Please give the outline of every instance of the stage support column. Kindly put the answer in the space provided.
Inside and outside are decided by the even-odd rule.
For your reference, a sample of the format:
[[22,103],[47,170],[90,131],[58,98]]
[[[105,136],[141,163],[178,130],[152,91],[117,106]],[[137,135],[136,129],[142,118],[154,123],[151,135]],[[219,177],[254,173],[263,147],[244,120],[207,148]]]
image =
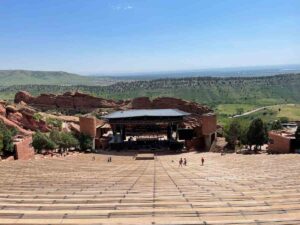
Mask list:
[[121,128],[121,137],[123,141],[126,139],[126,134],[125,125],[122,125]]
[[175,140],[178,141],[178,124],[176,124],[176,136]]
[[167,128],[167,139],[169,142],[172,138],[172,125],[169,124]]

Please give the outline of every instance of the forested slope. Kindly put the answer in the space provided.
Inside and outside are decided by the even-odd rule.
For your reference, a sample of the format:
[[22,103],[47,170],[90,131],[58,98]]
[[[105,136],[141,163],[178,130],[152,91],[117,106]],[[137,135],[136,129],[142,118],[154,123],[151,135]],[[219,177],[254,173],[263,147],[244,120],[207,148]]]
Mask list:
[[45,85],[16,85],[0,88],[0,97],[12,98],[15,93],[20,90],[25,90],[35,95],[42,93],[61,93],[67,91],[81,91],[106,98],[121,99],[132,98],[142,96],[156,97],[159,96],[168,96],[181,98],[211,105],[215,105],[223,103],[249,103],[259,105],[266,105],[289,102],[290,103],[300,103],[300,74],[287,74],[282,75],[259,77],[234,77],[228,78],[206,77],[194,77],[174,79],[161,79],[146,81],[122,82],[107,86],[100,87],[98,86],[87,86],[83,85],[75,86]]

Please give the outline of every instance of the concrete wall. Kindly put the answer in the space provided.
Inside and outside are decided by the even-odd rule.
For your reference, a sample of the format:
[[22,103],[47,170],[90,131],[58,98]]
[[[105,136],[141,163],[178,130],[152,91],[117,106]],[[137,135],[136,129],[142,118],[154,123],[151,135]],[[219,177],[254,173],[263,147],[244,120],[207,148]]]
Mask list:
[[289,153],[290,151],[290,138],[282,136],[282,135],[273,132],[269,132],[269,139],[270,139],[268,147],[268,151],[271,153]]
[[22,160],[26,160],[33,159],[34,157],[34,150],[32,146],[31,147],[32,141],[32,137],[30,136],[31,137],[26,137],[23,139],[17,142],[15,142],[15,150],[16,154],[15,155],[15,159]]

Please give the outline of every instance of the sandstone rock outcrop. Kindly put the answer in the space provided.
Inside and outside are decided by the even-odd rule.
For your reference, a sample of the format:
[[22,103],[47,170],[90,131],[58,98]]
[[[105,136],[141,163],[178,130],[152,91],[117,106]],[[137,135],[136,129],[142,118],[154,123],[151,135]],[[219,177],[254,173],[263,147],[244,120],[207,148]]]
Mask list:
[[16,93],[15,97],[15,101],[16,103],[20,103],[22,101],[26,103],[27,103],[31,102],[34,97],[29,93],[25,91],[18,91],[20,92]]
[[147,97],[140,97],[132,99],[131,104],[131,108],[134,109],[150,109],[152,108],[152,104],[151,100]]
[[17,129],[20,134],[27,135],[25,136],[31,135],[34,133],[21,127],[15,123],[11,121],[7,118],[1,115],[0,116],[0,121],[1,121],[8,127]]
[[75,109],[84,109],[107,108],[115,108],[120,106],[116,102],[112,100],[108,100],[101,98],[78,92],[73,93],[71,92],[67,92],[61,95],[46,94],[42,94],[36,97],[32,97],[28,92],[20,91],[15,96],[15,103],[18,103],[22,101],[29,105],[40,107],[51,108]]
[[186,101],[181,99],[169,97],[162,97],[156,98],[151,101],[148,97],[140,97],[129,100],[116,101],[93,96],[86,94],[78,92],[73,93],[71,92],[67,92],[61,95],[46,94],[42,94],[36,97],[31,96],[28,92],[21,91],[16,94],[15,99],[15,103],[25,102],[26,104],[34,106],[41,107],[49,109],[53,108],[70,109],[79,109],[90,110],[98,108],[112,108],[116,110],[119,109],[157,109],[176,108],[190,113],[197,114],[202,114],[212,112],[212,110],[207,107],[194,102]]
[[41,120],[38,120],[38,121],[33,118],[33,114],[30,114],[28,109],[20,109],[19,111],[15,112],[8,113],[7,118],[8,119],[19,126],[29,130],[35,131],[39,130],[43,132],[47,132],[50,131],[50,130],[45,121]]
[[[31,130],[32,131],[36,131],[39,130],[45,132],[46,132],[50,130],[46,123],[46,122],[41,119],[39,120],[35,120],[34,117],[36,110],[28,106],[22,101],[20,101],[20,104],[14,105],[8,105],[0,104],[0,117],[1,115],[0,121],[1,121],[7,126],[12,128],[16,128],[21,134],[28,135],[32,134]],[[21,95],[25,96],[25,93],[21,93]]]
[[142,97],[138,98],[132,99],[131,106],[134,109],[163,109],[174,108],[187,112],[197,114],[202,114],[212,112],[212,110],[207,107],[194,102],[186,101],[181,99],[169,97],[160,97],[156,98],[152,101],[147,97]]
[[5,106],[0,103],[0,115],[5,116],[6,114],[6,108],[4,107]]

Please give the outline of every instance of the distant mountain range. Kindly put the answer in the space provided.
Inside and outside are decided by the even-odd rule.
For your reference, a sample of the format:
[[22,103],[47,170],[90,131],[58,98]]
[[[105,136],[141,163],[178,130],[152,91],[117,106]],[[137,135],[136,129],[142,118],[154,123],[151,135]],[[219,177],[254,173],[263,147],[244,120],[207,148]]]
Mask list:
[[23,85],[41,85],[45,84],[50,85],[67,85],[65,86],[74,85],[96,85],[103,86],[112,84],[116,82],[115,78],[102,77],[88,76],[84,76],[76,74],[59,71],[39,71],[17,70],[0,70],[0,86]]
[[132,80],[150,80],[164,78],[172,78],[195,77],[209,77],[207,76],[216,77],[243,77],[266,76],[270,76],[278,74],[300,73],[300,64],[293,64],[289,65],[264,66],[237,67],[225,68],[200,69],[198,70],[186,70],[172,71],[150,72],[128,73],[109,74],[111,75],[98,73],[90,74],[91,76],[100,77],[105,77],[109,78],[127,80],[127,79]]
[[300,73],[300,65],[283,65],[281,66],[271,66],[249,67],[227,68],[211,69],[165,72],[141,73],[122,74],[106,76],[108,75],[90,75],[86,76],[77,74],[60,71],[41,71],[19,70],[0,70],[0,86],[5,87],[13,85],[58,85],[69,86],[76,85],[107,86],[121,81],[128,82],[133,81],[152,80],[166,78],[174,79],[172,78],[199,77],[245,77],[268,76],[279,74]]

